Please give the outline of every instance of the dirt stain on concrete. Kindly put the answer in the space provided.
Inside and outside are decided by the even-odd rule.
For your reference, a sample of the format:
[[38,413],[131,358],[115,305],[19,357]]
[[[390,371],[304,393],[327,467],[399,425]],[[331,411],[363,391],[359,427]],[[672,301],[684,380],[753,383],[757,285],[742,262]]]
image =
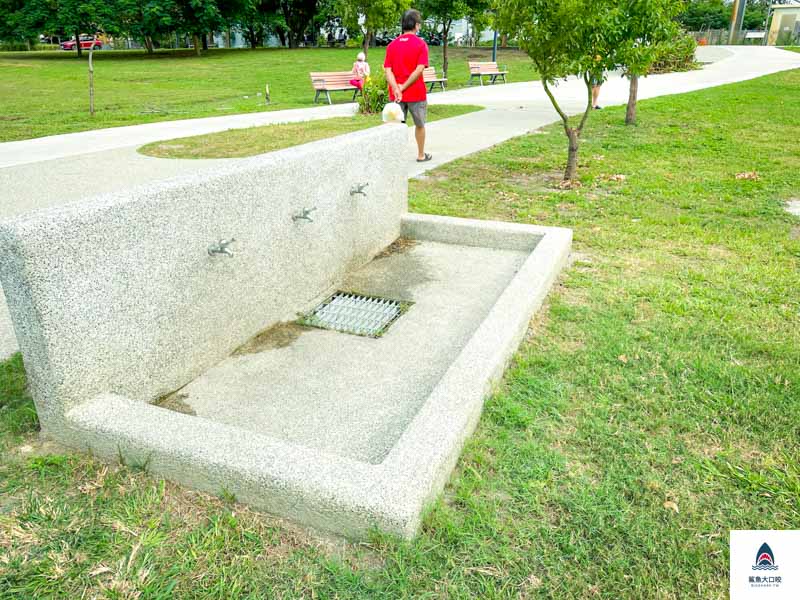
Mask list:
[[420,243],[416,240],[400,237],[378,254],[375,258],[377,260],[384,259],[397,254],[404,254]]
[[260,333],[234,351],[233,355],[236,356],[255,354],[269,350],[284,348],[289,346],[295,342],[303,333],[314,329],[294,322],[289,322],[276,325]]
[[178,392],[174,392],[156,400],[153,404],[162,408],[176,412],[192,416],[196,416],[196,412],[186,401],[189,397],[188,393]]

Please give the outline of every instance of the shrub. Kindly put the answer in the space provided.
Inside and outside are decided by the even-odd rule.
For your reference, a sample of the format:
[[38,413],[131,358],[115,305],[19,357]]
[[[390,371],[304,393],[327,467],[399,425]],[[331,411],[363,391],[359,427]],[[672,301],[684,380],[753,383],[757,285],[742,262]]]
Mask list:
[[388,91],[387,84],[382,68],[378,73],[367,78],[364,85],[363,92],[359,97],[359,112],[363,114],[374,114],[381,113],[388,100]]
[[56,44],[44,44],[34,43],[29,45],[25,42],[13,41],[7,41],[3,42],[0,42],[0,51],[18,52],[21,51],[48,51],[59,50],[60,46]]
[[664,73],[690,70],[696,68],[695,53],[697,43],[694,37],[688,33],[684,33],[675,39],[668,42],[663,42],[658,44],[654,47],[655,59],[650,69],[650,73]]

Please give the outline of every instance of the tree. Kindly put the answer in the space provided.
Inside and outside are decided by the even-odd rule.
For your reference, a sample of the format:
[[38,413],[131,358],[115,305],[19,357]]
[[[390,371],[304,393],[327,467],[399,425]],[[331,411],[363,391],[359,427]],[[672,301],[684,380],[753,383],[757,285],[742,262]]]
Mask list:
[[678,18],[679,22],[690,31],[700,31],[710,29],[727,29],[730,23],[731,11],[729,7],[725,5],[724,0],[690,0],[685,11]]
[[115,9],[114,3],[103,0],[54,0],[50,7],[49,23],[53,29],[59,29],[75,35],[77,56],[82,56],[82,51],[79,38],[82,33],[92,35],[99,31],[111,33],[119,31],[119,23]]
[[[573,181],[577,174],[579,141],[592,107],[592,78],[601,76],[602,72],[614,68],[615,45],[620,38],[624,16],[616,3],[591,0],[500,0],[498,6],[497,25],[502,30],[516,35],[521,47],[532,59],[540,74],[544,90],[562,121],[565,134],[568,139],[568,158],[564,176],[564,181]],[[577,76],[586,87],[586,107],[576,126],[559,105],[551,89],[554,84],[571,76]]]
[[154,52],[154,38],[164,35],[174,30],[180,21],[180,13],[179,8],[175,0],[117,0],[117,18],[121,29],[130,36],[142,42],[146,50],[150,54]]
[[630,83],[625,123],[629,125],[635,123],[638,94],[638,79],[647,74],[655,58],[655,49],[657,44],[670,41],[679,35],[679,28],[674,20],[683,8],[683,0],[621,0],[620,5],[623,12],[623,26],[618,44],[616,63],[623,67]]
[[26,11],[25,0],[0,0],[0,40],[16,42],[26,42],[30,48],[31,41],[36,39],[38,32],[35,27],[31,27],[29,16]]
[[203,42],[200,38],[206,39],[207,34],[215,30],[223,24],[222,16],[215,0],[176,0],[179,17],[179,28],[191,35],[196,55],[200,56]]
[[474,19],[480,16],[486,15],[489,8],[488,0],[422,0],[420,9],[425,19],[432,19],[440,24],[442,28],[442,64],[443,76],[447,77],[448,65],[448,53],[450,32],[453,22],[460,19],[472,17]]
[[491,0],[467,0],[467,11],[465,16],[472,34],[469,40],[470,46],[475,46],[480,40],[481,33],[491,24],[492,18],[490,12],[492,5]]
[[278,12],[282,15],[286,28],[286,37],[289,48],[297,48],[304,37],[317,12],[318,0],[276,0]]
[[[395,24],[399,23],[402,13],[410,7],[410,0],[342,0],[341,9],[344,22],[349,29],[362,29],[364,33],[362,47],[364,53],[368,54],[369,47],[376,31],[390,27]],[[359,23],[359,18],[363,16],[363,24]]]
[[442,66],[443,76],[446,77],[448,69],[448,52],[450,31],[454,21],[466,17],[467,11],[467,0],[423,0],[420,9],[426,19],[432,19],[441,24],[442,30]]

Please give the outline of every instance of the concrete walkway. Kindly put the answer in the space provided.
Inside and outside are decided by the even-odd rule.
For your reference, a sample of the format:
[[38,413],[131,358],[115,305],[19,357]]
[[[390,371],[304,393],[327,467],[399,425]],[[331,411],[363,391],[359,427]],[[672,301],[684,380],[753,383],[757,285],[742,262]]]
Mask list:
[[[207,160],[177,160],[146,157],[137,153],[136,148],[144,143],[264,124],[315,119],[352,114],[355,104],[145,124],[0,144],[0,188],[8,200],[0,206],[0,220],[31,211],[182,174],[216,168],[220,163],[235,159]],[[409,176],[414,177],[440,165],[536,129],[558,119],[539,81],[494,86],[476,87],[430,95],[431,104],[474,104],[485,106],[486,110],[432,123],[428,127],[428,148],[435,160],[422,164],[414,162],[411,140],[408,152]],[[698,59],[709,63],[702,70],[653,76],[641,80],[639,94],[642,99],[691,91],[745,80],[789,69],[800,68],[800,54],[769,47],[736,46],[732,47],[703,47],[698,49]],[[586,101],[586,91],[581,81],[571,80],[559,84],[556,95],[568,113],[581,113]],[[627,80],[613,75],[602,89],[601,103],[607,106],[626,103],[628,90]],[[16,351],[16,343],[2,296],[0,296],[0,359]]]

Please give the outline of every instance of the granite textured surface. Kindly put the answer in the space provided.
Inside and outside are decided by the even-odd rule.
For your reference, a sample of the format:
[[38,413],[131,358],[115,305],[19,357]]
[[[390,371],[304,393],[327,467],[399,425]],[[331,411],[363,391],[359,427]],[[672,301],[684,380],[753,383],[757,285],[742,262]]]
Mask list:
[[488,313],[528,255],[523,252],[425,241],[408,245],[349,274],[340,289],[356,293],[413,303],[379,339],[296,325],[284,325],[262,335],[248,347],[212,367],[177,393],[180,408],[202,417],[328,453],[379,465],[395,444],[439,380]]
[[426,232],[422,242],[459,238],[462,245],[474,245],[476,239],[497,239],[499,229],[515,239],[511,245],[521,245],[525,236],[529,250],[517,270],[435,385],[382,460],[375,463],[337,454],[213,420],[207,416],[182,414],[114,395],[103,395],[73,408],[66,416],[74,431],[73,443],[113,460],[121,455],[173,480],[216,494],[223,488],[246,503],[315,528],[364,539],[374,527],[408,538],[417,532],[424,507],[438,495],[479,418],[484,399],[500,376],[570,253],[571,230],[408,214],[403,219],[403,233]]
[[[407,177],[397,155],[405,146],[408,131],[397,125],[389,125],[243,160],[207,172],[100,197],[75,205],[37,212],[0,224],[0,276],[44,431],[57,437],[66,409],[108,391],[141,402],[150,402],[183,386],[259,332],[278,322],[290,320],[338,284],[347,272],[366,263],[399,235],[401,215],[407,210]],[[208,246],[224,238],[235,238],[232,256],[209,256]],[[292,219],[305,208],[313,208],[312,221]],[[351,195],[352,188],[364,184],[366,194]]]

